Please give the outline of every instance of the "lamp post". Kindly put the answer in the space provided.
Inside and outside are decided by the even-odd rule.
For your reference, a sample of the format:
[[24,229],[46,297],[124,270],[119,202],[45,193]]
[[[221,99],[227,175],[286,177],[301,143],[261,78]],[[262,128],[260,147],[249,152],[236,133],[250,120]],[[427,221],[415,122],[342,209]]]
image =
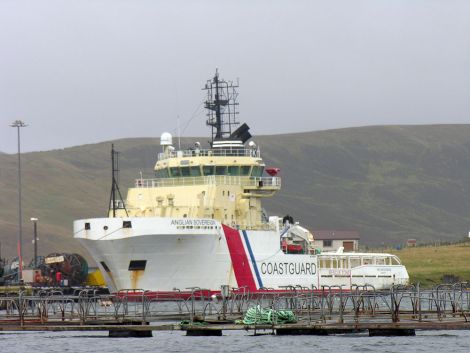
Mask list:
[[34,235],[33,239],[34,249],[34,269],[38,268],[37,267],[37,239],[38,241],[37,232],[37,224],[38,218],[32,218],[30,219],[33,223]]
[[22,218],[21,195],[21,161],[20,138],[20,128],[28,126],[24,122],[20,120],[16,120],[9,126],[17,128],[18,157],[18,223],[19,227],[18,232],[18,251],[19,263],[18,282],[22,282],[23,278],[22,249]]

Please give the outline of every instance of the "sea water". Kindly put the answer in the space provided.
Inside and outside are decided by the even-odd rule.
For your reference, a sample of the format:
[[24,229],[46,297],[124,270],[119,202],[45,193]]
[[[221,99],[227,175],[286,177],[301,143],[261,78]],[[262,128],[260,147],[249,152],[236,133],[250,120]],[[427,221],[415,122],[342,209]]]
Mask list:
[[0,332],[0,353],[36,353],[41,352],[58,353],[71,352],[75,353],[86,352],[95,352],[99,353],[114,352],[130,353],[143,352],[216,352],[271,353],[280,352],[284,353],[293,352],[297,353],[308,352],[322,353],[327,352],[386,352],[395,353],[430,352],[470,352],[470,331],[416,331],[416,336],[402,337],[369,337],[367,333],[361,334],[355,334],[323,336],[281,336],[265,335],[253,336],[253,332],[237,331],[224,331],[223,337],[187,337],[184,331],[172,331],[168,332],[154,331],[152,338],[109,338],[107,332]]

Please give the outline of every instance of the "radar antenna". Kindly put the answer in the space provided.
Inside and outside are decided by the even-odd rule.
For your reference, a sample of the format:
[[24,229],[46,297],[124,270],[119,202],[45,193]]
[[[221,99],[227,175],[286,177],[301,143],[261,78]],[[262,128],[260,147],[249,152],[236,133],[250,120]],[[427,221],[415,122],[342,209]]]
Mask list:
[[236,88],[238,88],[238,79],[235,84],[231,81],[226,81],[219,78],[218,70],[216,69],[215,75],[212,80],[208,80],[203,90],[207,90],[207,99],[205,102],[205,107],[207,110],[207,119],[206,124],[212,127],[212,142],[215,140],[220,140],[232,138],[232,128],[240,123],[235,119],[239,113],[237,109],[239,104],[237,101],[238,95]]

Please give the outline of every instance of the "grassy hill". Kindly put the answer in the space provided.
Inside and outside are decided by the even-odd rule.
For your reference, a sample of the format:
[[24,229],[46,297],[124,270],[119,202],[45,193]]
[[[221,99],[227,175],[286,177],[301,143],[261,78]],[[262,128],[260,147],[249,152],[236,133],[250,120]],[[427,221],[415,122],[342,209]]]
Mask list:
[[[268,213],[282,215],[289,213],[297,220],[312,229],[355,229],[361,233],[361,243],[376,246],[398,244],[411,237],[425,242],[461,240],[470,230],[470,125],[438,125],[433,126],[384,126],[355,128],[271,136],[262,136],[253,138],[260,147],[267,165],[281,168],[283,188],[278,195],[264,204]],[[22,154],[23,182],[24,251],[28,256],[32,251],[32,227],[29,217],[39,217],[39,246],[41,254],[56,251],[75,251],[84,252],[72,238],[72,221],[76,218],[105,216],[107,210],[110,186],[110,142],[50,151]],[[3,257],[11,257],[16,253],[17,223],[16,155],[0,154],[0,238]],[[152,178],[156,153],[160,150],[159,138],[114,140],[116,149],[120,151],[120,185],[123,193],[142,170],[144,178]],[[182,139],[182,145],[194,144],[195,139]],[[200,138],[203,144],[208,138]]]
[[459,244],[440,246],[431,246],[411,248],[405,248],[401,250],[385,250],[399,256],[402,262],[406,267],[409,273],[411,282],[414,283],[420,282],[420,284],[426,287],[430,287],[444,282],[442,277],[450,275],[456,276],[458,280],[470,282],[470,268],[468,265],[468,260],[470,253],[470,242],[459,243]]

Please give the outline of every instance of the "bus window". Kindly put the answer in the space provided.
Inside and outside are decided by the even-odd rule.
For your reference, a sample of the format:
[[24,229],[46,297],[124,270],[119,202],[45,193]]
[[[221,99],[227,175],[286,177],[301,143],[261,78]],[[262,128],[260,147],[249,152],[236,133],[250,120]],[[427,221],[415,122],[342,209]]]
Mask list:
[[248,176],[250,173],[250,171],[251,167],[249,166],[241,166],[241,171],[240,175],[244,176]]
[[171,167],[170,169],[170,173],[171,177],[180,177],[181,175],[179,167]]
[[190,175],[194,177],[199,176],[201,176],[201,171],[199,166],[192,166],[194,167],[190,167]]
[[239,166],[229,166],[228,169],[228,175],[233,176],[239,176],[240,174],[240,170]]
[[214,175],[214,171],[215,167],[213,166],[203,166],[203,172],[204,176],[213,175]]
[[182,177],[186,177],[190,175],[190,172],[189,167],[181,167],[181,175]]
[[225,166],[216,166],[215,170],[215,174],[218,175],[226,175],[226,171],[227,167]]

